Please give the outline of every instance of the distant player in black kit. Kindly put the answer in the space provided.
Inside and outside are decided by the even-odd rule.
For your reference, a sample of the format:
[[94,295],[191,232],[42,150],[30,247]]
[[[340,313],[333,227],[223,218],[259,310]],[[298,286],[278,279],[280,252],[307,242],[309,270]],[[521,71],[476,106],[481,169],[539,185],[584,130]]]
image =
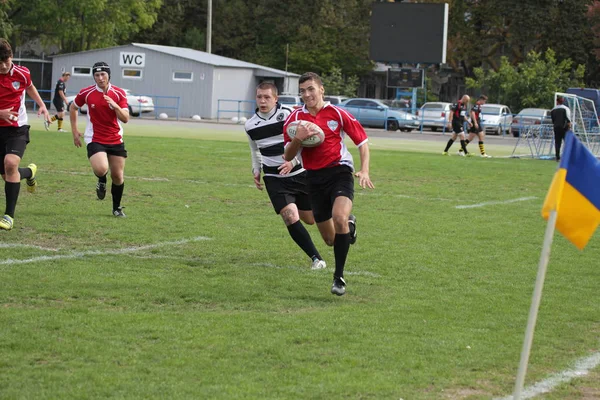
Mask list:
[[[63,128],[63,121],[65,113],[65,104],[67,103],[66,94],[66,83],[70,78],[71,74],[68,72],[63,73],[61,78],[58,79],[55,89],[53,100],[53,104],[57,111],[57,114],[51,117],[51,122],[58,121],[58,132],[67,132]],[[50,128],[45,123],[45,125],[47,131]]]
[[556,161],[560,161],[560,152],[563,139],[564,140],[566,132],[570,129],[571,125],[571,120],[570,109],[564,105],[564,101],[563,97],[558,96],[556,101],[556,105],[551,111],[551,117],[553,124],[554,131],[555,149],[555,153]]
[[460,139],[462,152],[457,153],[462,156],[469,155],[466,146],[464,130],[464,126],[468,113],[468,104],[471,98],[467,95],[463,95],[460,100],[452,105],[449,121],[453,131],[452,136],[449,140],[442,154],[447,155],[450,148],[458,136]]
[[326,264],[317,250],[308,232],[302,222],[312,225],[315,221],[311,208],[306,181],[306,172],[296,156],[290,162],[283,160],[284,148],[283,125],[292,110],[278,103],[278,89],[273,83],[262,82],[256,89],[256,101],[258,107],[255,114],[245,123],[245,129],[248,136],[252,159],[252,170],[255,185],[259,191],[263,189],[261,182],[261,171],[264,175],[263,179],[272,204],[277,214],[281,215],[291,237],[296,243],[311,259],[311,269],[321,269],[326,268]]
[[491,158],[491,156],[487,155],[485,151],[484,143],[484,139],[485,135],[484,130],[481,124],[481,106],[485,104],[488,98],[484,95],[480,95],[476,103],[472,108],[470,113],[471,119],[468,138],[465,141],[465,147],[477,136],[479,140],[478,144],[482,158]]

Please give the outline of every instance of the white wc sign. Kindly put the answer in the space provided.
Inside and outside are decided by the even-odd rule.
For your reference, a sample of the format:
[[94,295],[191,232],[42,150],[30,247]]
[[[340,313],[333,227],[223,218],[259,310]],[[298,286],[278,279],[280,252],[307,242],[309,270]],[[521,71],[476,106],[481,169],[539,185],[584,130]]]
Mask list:
[[120,53],[120,66],[125,67],[145,67],[145,53],[121,52]]

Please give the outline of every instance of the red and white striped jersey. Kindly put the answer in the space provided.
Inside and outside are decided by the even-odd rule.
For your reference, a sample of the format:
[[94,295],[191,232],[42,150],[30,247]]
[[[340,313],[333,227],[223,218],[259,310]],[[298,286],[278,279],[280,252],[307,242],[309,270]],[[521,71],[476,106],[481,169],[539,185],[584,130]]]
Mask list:
[[368,142],[367,134],[361,124],[349,113],[345,110],[327,102],[323,108],[318,112],[316,116],[312,116],[306,108],[306,106],[293,111],[286,121],[284,127],[284,140],[286,145],[291,141],[287,133],[287,127],[292,121],[301,120],[306,120],[317,124],[323,131],[325,135],[325,139],[323,143],[316,147],[302,147],[300,153],[303,165],[306,170],[316,170],[341,165],[347,165],[354,171],[353,159],[344,143],[344,138],[346,134],[350,137],[353,142],[359,147]]
[[28,124],[28,119],[25,106],[25,90],[32,85],[30,71],[25,67],[12,64],[11,68],[7,74],[0,74],[0,109],[10,109],[19,113],[16,121],[7,121],[0,118],[0,126],[5,127],[11,126],[16,127],[22,126]]
[[[104,93],[96,84],[85,88],[80,91],[74,100],[75,105],[80,108],[87,103],[87,115],[88,121],[84,135],[84,139],[87,144],[94,142],[105,144],[118,144],[123,143],[123,128],[115,112],[104,98]],[[128,109],[127,97],[125,92],[120,88],[109,84],[107,95],[111,97],[122,109]]]

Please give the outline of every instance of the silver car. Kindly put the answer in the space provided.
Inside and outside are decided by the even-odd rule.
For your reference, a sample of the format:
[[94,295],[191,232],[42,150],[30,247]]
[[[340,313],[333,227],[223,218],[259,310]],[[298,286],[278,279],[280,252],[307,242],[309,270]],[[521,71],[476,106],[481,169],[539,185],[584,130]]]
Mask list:
[[451,103],[445,102],[426,102],[417,112],[417,116],[422,127],[431,129],[433,131],[447,127],[451,111]]
[[494,134],[498,135],[503,134],[510,134],[511,126],[513,120],[513,116],[508,106],[500,104],[486,104],[481,107],[481,112],[480,116],[481,120],[481,124],[486,134]]
[[347,110],[364,126],[383,128],[392,131],[400,130],[409,132],[414,129],[418,129],[419,124],[416,116],[408,112],[391,107],[385,104],[384,100],[380,100],[365,98],[353,98],[347,100],[339,105],[341,107]]

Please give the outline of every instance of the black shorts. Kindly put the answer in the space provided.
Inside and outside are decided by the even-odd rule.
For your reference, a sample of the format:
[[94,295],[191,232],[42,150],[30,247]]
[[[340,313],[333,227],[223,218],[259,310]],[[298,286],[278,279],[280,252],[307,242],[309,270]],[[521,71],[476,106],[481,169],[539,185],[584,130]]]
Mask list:
[[0,174],[5,174],[4,163],[4,159],[7,154],[13,154],[18,156],[22,159],[27,145],[30,140],[29,133],[30,125],[24,125],[20,127],[0,127]]
[[53,104],[57,111],[57,112],[61,112],[65,111],[65,108],[63,100],[61,99],[54,98],[53,100]]
[[470,127],[468,131],[470,133],[476,134],[483,133],[483,129],[482,129],[480,124],[478,128],[473,125],[473,126]]
[[276,213],[279,214],[281,210],[289,204],[294,203],[301,210],[307,211],[311,209],[310,201],[308,193],[308,189],[306,181],[306,172],[304,172],[290,177],[280,178],[269,176],[265,176],[263,179],[272,204]]
[[453,120],[452,123],[452,128],[453,132],[458,134],[464,132],[463,122],[458,123]]
[[127,158],[127,152],[124,143],[114,145],[108,144],[103,144],[95,142],[92,142],[87,145],[87,149],[88,157],[89,158],[95,154],[100,152],[104,152],[108,155],[112,155]]
[[314,217],[316,222],[322,222],[326,221],[332,217],[332,209],[334,202],[337,197],[343,196],[353,200],[354,192],[354,177],[351,168],[343,165],[317,170],[307,171],[307,176],[310,198]]

